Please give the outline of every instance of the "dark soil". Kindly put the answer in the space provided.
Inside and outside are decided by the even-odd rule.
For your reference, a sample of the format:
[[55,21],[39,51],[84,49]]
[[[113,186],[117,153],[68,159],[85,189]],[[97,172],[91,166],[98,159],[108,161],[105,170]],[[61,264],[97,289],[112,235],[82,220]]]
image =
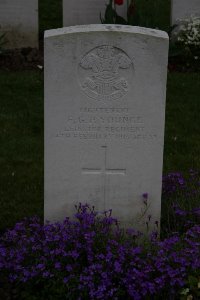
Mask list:
[[[26,48],[10,50],[5,50],[2,52],[0,52],[0,70],[12,70],[10,71],[26,70],[43,69],[44,61],[43,49],[43,45],[41,44],[39,49],[34,48]],[[198,62],[192,62],[186,63],[182,57],[178,57],[174,58],[169,57],[169,61],[168,68],[169,72],[200,72],[200,63]]]
[[5,50],[1,53],[0,54],[0,70],[13,70],[11,71],[24,70],[43,69],[43,51],[42,47],[39,49],[26,48],[10,50]]
[[200,60],[196,61],[193,59],[192,61],[191,59],[189,60],[185,58],[183,57],[185,56],[179,56],[175,57],[169,57],[168,68],[169,71],[172,72],[177,72],[188,73],[192,72],[192,73],[196,72],[200,72]]

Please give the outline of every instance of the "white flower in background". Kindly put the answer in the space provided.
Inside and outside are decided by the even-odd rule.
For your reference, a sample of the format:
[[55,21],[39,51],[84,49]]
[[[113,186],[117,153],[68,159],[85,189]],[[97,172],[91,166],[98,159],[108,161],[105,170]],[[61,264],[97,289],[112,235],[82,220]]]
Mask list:
[[188,19],[180,20],[180,24],[178,28],[177,41],[181,43],[186,46],[190,45],[195,47],[200,46],[200,18],[198,17],[192,17]]

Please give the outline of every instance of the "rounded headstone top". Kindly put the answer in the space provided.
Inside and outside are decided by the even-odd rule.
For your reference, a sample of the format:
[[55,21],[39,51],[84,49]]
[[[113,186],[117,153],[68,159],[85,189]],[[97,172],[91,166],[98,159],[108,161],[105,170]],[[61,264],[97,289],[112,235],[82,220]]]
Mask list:
[[168,34],[164,31],[159,30],[155,29],[141,27],[135,26],[122,25],[110,24],[92,24],[90,25],[82,25],[66,27],[57,29],[49,30],[45,31],[45,33],[44,38],[48,38],[62,35],[79,33],[96,32],[117,32],[126,33],[139,34],[147,36],[155,37],[159,38],[168,39]]

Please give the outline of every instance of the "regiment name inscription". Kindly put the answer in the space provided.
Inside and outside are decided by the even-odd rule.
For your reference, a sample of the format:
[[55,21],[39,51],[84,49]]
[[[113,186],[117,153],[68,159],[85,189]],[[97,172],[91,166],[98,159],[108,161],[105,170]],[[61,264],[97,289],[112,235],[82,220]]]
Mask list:
[[80,107],[80,115],[66,115],[66,121],[64,127],[56,133],[56,138],[68,138],[91,139],[139,139],[151,139],[151,140],[156,138],[156,134],[147,132],[145,128],[145,123],[142,117],[137,115],[131,115],[128,108],[105,108],[97,107],[93,108],[87,107]]

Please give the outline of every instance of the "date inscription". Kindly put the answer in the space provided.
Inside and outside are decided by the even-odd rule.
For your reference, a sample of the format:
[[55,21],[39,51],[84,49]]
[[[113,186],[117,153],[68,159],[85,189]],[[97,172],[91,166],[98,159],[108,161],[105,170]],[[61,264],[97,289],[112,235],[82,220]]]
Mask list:
[[95,140],[100,139],[124,139],[129,140],[156,139],[156,134],[147,132],[145,127],[145,123],[142,116],[137,115],[133,115],[129,113],[129,109],[125,107],[123,108],[97,108],[81,107],[79,113],[75,115],[67,115],[65,123],[63,127],[60,131],[56,133],[56,138],[66,138]]

